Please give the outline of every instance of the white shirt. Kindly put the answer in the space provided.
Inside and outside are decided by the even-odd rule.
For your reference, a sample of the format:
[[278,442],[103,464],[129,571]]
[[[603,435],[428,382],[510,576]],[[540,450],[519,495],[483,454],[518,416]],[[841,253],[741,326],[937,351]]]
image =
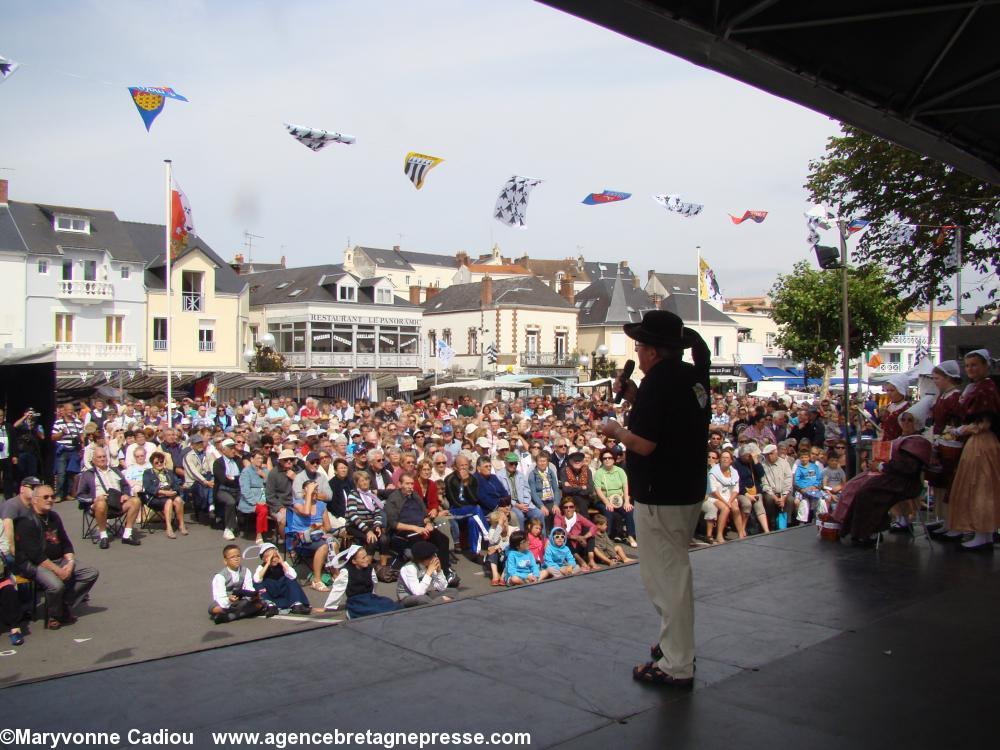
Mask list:
[[[212,584],[212,596],[215,603],[224,610],[228,609],[231,605],[226,589],[227,579],[223,577],[223,573],[218,573],[213,577]],[[246,569],[244,578],[241,589],[250,591],[254,590],[253,577],[249,569]],[[234,571],[227,567],[226,572],[229,582],[235,582],[238,580],[239,570]]]

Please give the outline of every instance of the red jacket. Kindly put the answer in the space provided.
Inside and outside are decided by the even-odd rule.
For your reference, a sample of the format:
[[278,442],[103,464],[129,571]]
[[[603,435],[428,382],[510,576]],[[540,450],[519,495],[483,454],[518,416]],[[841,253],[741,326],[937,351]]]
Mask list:
[[[588,538],[596,536],[596,526],[587,518],[582,513],[576,512],[576,522],[572,531],[568,532],[568,536],[582,536]],[[566,519],[559,509],[555,509],[553,519],[553,528],[557,527],[567,528]]]

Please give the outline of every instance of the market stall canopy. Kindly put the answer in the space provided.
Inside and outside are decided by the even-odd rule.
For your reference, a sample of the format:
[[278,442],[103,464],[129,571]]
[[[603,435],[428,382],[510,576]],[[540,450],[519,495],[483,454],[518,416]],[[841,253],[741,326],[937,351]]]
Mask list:
[[822,3],[767,0],[638,0],[540,0],[547,4],[652,46],[823,113],[953,166],[981,179],[1000,184],[1000,47],[995,41],[1000,22],[1000,0],[837,0]]
[[602,378],[602,379],[580,382],[576,384],[576,388],[585,387],[596,387],[610,385],[614,382],[612,378]]
[[485,391],[501,389],[506,390],[517,390],[531,387],[530,383],[506,382],[499,382],[494,380],[478,379],[477,380],[443,383],[432,385],[430,391],[455,390],[478,391]]

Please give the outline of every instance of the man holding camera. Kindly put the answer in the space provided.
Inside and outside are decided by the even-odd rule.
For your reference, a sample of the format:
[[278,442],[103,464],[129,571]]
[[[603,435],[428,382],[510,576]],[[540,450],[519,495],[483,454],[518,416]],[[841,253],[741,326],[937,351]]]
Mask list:
[[[667,687],[692,689],[695,651],[693,585],[688,551],[705,495],[705,469],[710,415],[708,374],[711,355],[699,333],[684,327],[681,318],[668,311],[654,310],[646,313],[641,323],[626,324],[623,331],[634,340],[639,369],[645,374],[640,386],[631,381],[616,380],[615,390],[631,403],[628,429],[610,419],[602,428],[603,433],[625,445],[629,487],[635,503],[634,518],[641,552],[640,571],[644,586],[662,620],[658,641],[650,650],[653,660],[635,667],[632,674],[635,680]],[[683,351],[692,348],[693,366],[682,361]]]
[[56,449],[54,469],[54,480],[55,503],[73,499],[73,485],[80,468],[80,454],[83,423],[76,415],[72,402],[66,402],[60,409],[59,416],[53,424],[51,434]]

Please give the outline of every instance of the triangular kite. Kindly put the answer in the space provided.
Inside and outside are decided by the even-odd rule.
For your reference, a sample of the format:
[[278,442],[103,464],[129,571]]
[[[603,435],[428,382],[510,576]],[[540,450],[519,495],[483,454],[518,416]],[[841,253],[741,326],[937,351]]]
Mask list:
[[285,127],[293,137],[308,148],[314,151],[319,151],[331,143],[354,144],[357,139],[353,136],[319,129],[315,129],[284,123]]
[[14,61],[0,55],[0,83],[4,82],[11,75],[20,67],[20,63]]
[[414,152],[408,152],[404,160],[404,172],[418,190],[422,187],[427,173],[444,160],[440,158]]
[[162,112],[166,98],[187,102],[186,98],[178,94],[168,87],[153,87],[135,86],[128,88],[133,101],[148,131],[156,117]]

